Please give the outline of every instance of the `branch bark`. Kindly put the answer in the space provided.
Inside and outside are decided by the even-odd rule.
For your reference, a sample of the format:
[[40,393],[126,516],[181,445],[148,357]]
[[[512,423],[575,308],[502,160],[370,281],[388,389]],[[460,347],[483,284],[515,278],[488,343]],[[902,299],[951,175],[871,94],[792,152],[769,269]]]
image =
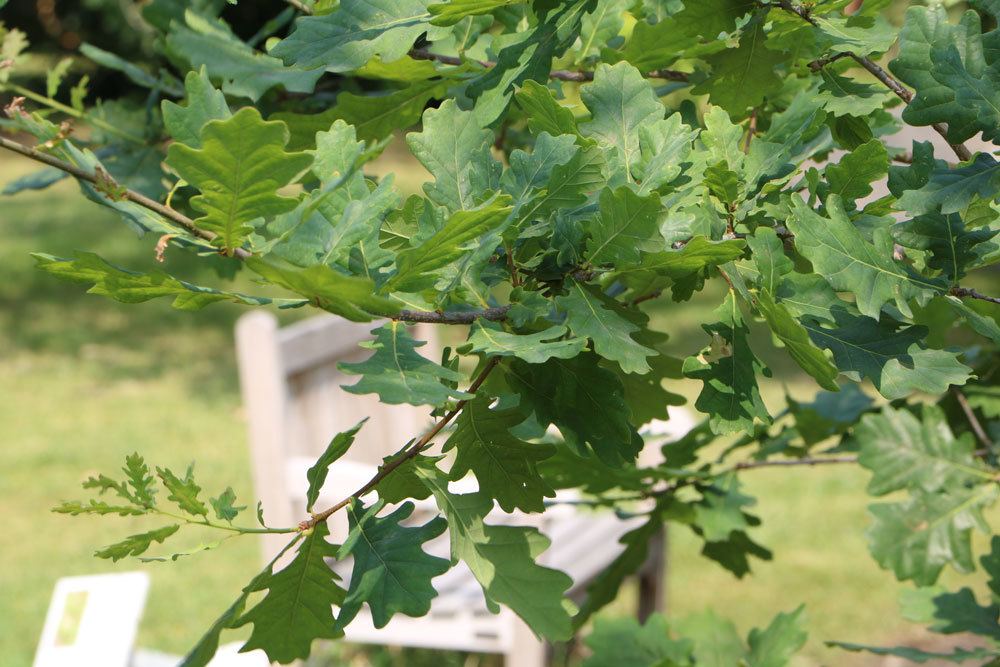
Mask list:
[[[0,136],[0,147],[16,153],[65,172],[80,180],[96,185],[98,181],[98,177],[77,166],[31,147]],[[194,221],[177,211],[137,192],[129,189],[124,189],[124,198],[156,213],[173,223],[184,228],[197,237],[210,242],[216,238],[215,234],[209,231],[201,229],[195,225]],[[250,253],[238,247],[234,252],[235,256],[242,259],[249,257]]]

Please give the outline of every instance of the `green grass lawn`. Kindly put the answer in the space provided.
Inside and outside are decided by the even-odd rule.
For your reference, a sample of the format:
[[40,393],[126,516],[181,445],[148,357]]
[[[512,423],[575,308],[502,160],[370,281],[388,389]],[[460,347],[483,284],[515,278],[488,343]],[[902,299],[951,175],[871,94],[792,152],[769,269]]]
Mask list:
[[[138,240],[121,223],[81,197],[71,183],[64,182],[49,190],[0,199],[0,511],[6,522],[0,534],[0,651],[4,667],[27,667],[31,659],[54,582],[61,576],[142,568],[152,573],[153,585],[139,640],[141,646],[182,653],[204,630],[259,566],[258,544],[250,538],[230,541],[219,553],[203,554],[168,565],[111,564],[91,557],[93,550],[139,526],[122,519],[69,518],[48,511],[59,500],[80,497],[79,482],[91,473],[116,471],[125,454],[138,450],[154,464],[182,467],[194,460],[209,492],[232,485],[241,499],[253,505],[244,424],[241,418],[231,331],[241,309],[221,304],[197,313],[175,312],[165,300],[131,307],[85,293],[80,286],[60,282],[32,268],[31,250],[65,256],[77,249],[95,250],[111,262],[136,269],[154,268],[154,237]],[[669,604],[671,613],[684,614],[712,605],[735,620],[743,631],[766,623],[773,613],[807,603],[812,639],[799,665],[857,665],[874,663],[823,648],[822,639],[886,641],[918,637],[916,630],[899,620],[896,603],[899,586],[870,559],[864,545],[866,475],[854,468],[755,471],[744,476],[748,490],[760,498],[758,510],[764,521],[757,538],[776,552],[774,562],[756,565],[756,575],[741,583],[697,554],[700,547],[682,528],[671,532]],[[695,352],[706,340],[698,325],[713,303],[711,295],[699,303],[659,307],[655,316],[672,330],[678,351]],[[791,373],[782,352],[767,356],[777,373],[765,394],[771,408],[780,408],[784,383],[797,398],[808,399],[814,390]],[[167,253],[166,270],[203,283],[219,282],[212,270],[174,250]],[[4,156],[0,181],[34,168]],[[698,387],[684,383],[681,392],[693,397]],[[768,340],[758,337],[757,347],[769,348]],[[624,604],[611,611],[624,614]]]

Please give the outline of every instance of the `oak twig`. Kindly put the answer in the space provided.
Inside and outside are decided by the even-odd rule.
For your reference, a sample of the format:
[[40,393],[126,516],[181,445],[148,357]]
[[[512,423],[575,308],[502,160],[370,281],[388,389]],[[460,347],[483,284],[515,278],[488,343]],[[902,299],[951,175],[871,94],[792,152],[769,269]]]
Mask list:
[[[186,229],[195,236],[209,242],[216,238],[216,234],[196,226],[193,220],[176,210],[166,206],[140,193],[123,187],[122,191],[124,198],[158,214],[170,221]],[[77,166],[31,147],[0,136],[0,147],[16,153],[65,172],[80,180],[96,185],[98,181],[98,177]],[[238,247],[234,252],[235,256],[244,259],[250,256],[250,252]]]
[[966,297],[981,300],[1000,305],[1000,298],[985,295],[972,288],[967,288],[959,286],[956,286],[950,289],[950,294],[959,297]]
[[[453,409],[439,419],[437,423],[419,439],[412,444],[404,447],[394,459],[382,466],[372,478],[358,489],[326,510],[313,514],[311,518],[299,524],[300,530],[307,530],[326,520],[332,515],[349,504],[353,499],[361,497],[375,488],[380,482],[405,463],[416,456],[429,445],[430,441],[435,437],[459,414],[470,399],[465,399],[458,402]],[[480,387],[500,361],[500,357],[492,357],[486,363],[483,369],[467,389],[467,393],[475,393]]]
[[965,416],[970,425],[971,429],[981,444],[986,448],[987,452],[992,451],[994,444],[979,421],[967,399],[963,392],[956,387],[952,387],[952,392]]
[[483,319],[491,321],[501,321],[505,320],[511,305],[505,305],[474,311],[443,312],[403,310],[392,318],[401,321],[419,323],[468,325],[479,319]]

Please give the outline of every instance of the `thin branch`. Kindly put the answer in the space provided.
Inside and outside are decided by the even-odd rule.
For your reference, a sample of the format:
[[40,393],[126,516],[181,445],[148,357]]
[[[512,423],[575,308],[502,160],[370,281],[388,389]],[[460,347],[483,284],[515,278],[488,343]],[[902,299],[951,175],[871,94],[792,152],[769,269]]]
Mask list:
[[[907,104],[911,102],[913,94],[885,70],[868,57],[849,52],[846,57],[850,57],[870,73]],[[791,0],[778,0],[777,6],[797,16],[814,26],[818,26],[810,11],[804,7],[792,4]],[[971,152],[962,144],[953,144],[949,142],[949,145],[962,162],[972,158]],[[934,123],[931,127],[947,141],[947,127],[940,123]],[[769,6],[770,2],[764,5]],[[810,67],[815,69],[810,63]]]
[[957,388],[952,387],[952,392],[970,425],[973,432],[977,438],[987,451],[992,451],[994,444],[979,421],[967,399],[963,392]]
[[767,460],[759,461],[746,461],[737,463],[732,466],[731,470],[738,471],[762,468],[766,467],[801,466],[811,466],[831,464],[848,464],[857,463],[857,456],[839,456],[837,457],[808,457],[796,459]]
[[[299,524],[300,530],[307,530],[326,520],[332,515],[349,504],[353,499],[361,497],[375,488],[380,482],[405,463],[415,457],[459,414],[470,399],[466,399],[458,402],[453,409],[439,419],[435,425],[417,441],[402,450],[396,458],[382,466],[372,478],[358,489],[340,501],[324,511],[313,514],[311,518]],[[486,363],[483,369],[468,388],[466,392],[474,394],[480,387],[500,361],[500,357],[492,357]]]
[[[77,166],[31,147],[0,136],[0,147],[68,173],[78,179],[95,185],[99,183],[97,176],[86,171]],[[123,187],[122,192],[124,198],[158,214],[176,224],[186,229],[197,237],[210,242],[217,237],[215,233],[198,228],[191,219],[179,212],[137,192]],[[245,249],[237,248],[234,252],[235,256],[244,259],[251,255]]]
[[443,312],[403,310],[391,319],[409,322],[420,323],[467,325],[478,319],[483,319],[491,321],[501,321],[505,320],[511,305],[505,305],[474,311]]
[[984,301],[1000,305],[1000,298],[985,295],[972,288],[967,288],[958,286],[951,288],[950,293],[951,294],[958,297],[967,297]]

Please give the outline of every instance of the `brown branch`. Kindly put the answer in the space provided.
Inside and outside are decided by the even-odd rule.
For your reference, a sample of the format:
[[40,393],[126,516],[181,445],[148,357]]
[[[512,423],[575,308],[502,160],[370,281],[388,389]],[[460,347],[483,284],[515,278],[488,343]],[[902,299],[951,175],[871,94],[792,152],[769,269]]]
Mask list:
[[[80,180],[87,182],[93,185],[98,185],[98,177],[70,163],[38,150],[34,148],[0,136],[0,147],[4,148],[36,161],[65,172]],[[158,214],[172,222],[186,229],[194,235],[206,241],[212,241],[217,235],[209,231],[198,228],[191,219],[179,212],[133,190],[121,188],[124,198]],[[234,254],[241,259],[249,257],[250,253],[241,248],[236,248]]]
[[956,387],[952,387],[952,392],[970,425],[973,432],[982,445],[986,448],[987,452],[992,451],[994,444],[976,416],[964,393]]
[[[310,519],[302,522],[299,526],[300,530],[307,530],[326,520],[332,515],[349,504],[353,499],[361,497],[375,488],[380,482],[405,463],[416,456],[429,445],[430,441],[449,423],[459,414],[470,399],[466,399],[458,402],[454,408],[438,420],[436,424],[418,440],[402,450],[396,458],[382,466],[372,478],[358,489],[326,510],[313,514]],[[500,361],[500,357],[492,357],[486,363],[483,369],[468,388],[467,393],[475,393]]]
[[840,456],[838,457],[808,457],[796,459],[767,460],[759,461],[747,461],[738,463],[732,466],[731,470],[738,471],[769,467],[792,466],[812,466],[828,464],[846,464],[857,463],[857,456]]
[[966,297],[981,300],[1000,305],[1000,298],[985,295],[972,288],[968,288],[958,286],[951,288],[950,293],[951,294],[958,297]]
[[479,318],[491,321],[504,321],[512,305],[506,305],[474,311],[444,312],[403,310],[391,319],[409,322],[438,324],[469,325]]
[[[908,105],[911,101],[914,95],[884,69],[868,57],[849,52],[846,56],[853,59]],[[814,26],[818,27],[809,10],[801,6],[792,4],[791,0],[778,0],[777,6],[799,17]],[[962,162],[972,158],[971,152],[962,144],[953,144],[949,142],[949,145]],[[947,127],[939,122],[930,126],[947,141]],[[832,58],[827,61],[832,63]],[[818,69],[809,64],[814,69]],[[770,6],[770,3],[764,5]]]

